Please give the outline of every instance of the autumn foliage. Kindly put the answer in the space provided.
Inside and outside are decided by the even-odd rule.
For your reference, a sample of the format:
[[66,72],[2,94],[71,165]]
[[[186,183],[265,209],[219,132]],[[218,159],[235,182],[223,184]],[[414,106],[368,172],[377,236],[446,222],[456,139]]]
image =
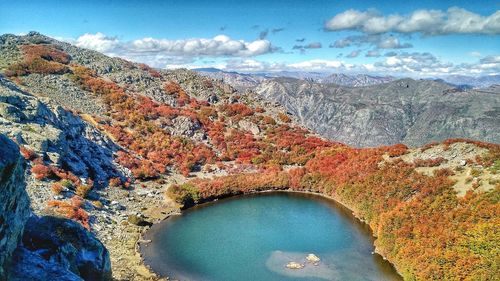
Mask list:
[[5,75],[10,77],[27,75],[32,73],[47,74],[61,74],[69,72],[69,69],[67,65],[70,61],[70,56],[52,45],[22,45],[20,48],[24,57],[23,61],[16,63],[10,65],[5,72]]
[[65,217],[76,221],[80,223],[84,227],[90,231],[89,219],[89,215],[83,208],[84,200],[80,197],[76,196],[72,198],[70,202],[55,200],[49,201],[47,204],[49,208],[53,208],[55,212]]
[[[176,201],[186,206],[228,196],[267,190],[289,190],[315,192],[330,196],[350,208],[357,216],[368,224],[377,238],[375,242],[378,251],[391,261],[406,280],[493,280],[498,274],[500,207],[499,200],[500,184],[490,191],[469,192],[462,198],[457,196],[450,178],[454,171],[437,168],[447,160],[442,158],[416,159],[410,164],[397,157],[408,153],[408,147],[400,144],[375,148],[358,149],[323,139],[295,125],[287,114],[279,113],[273,118],[261,107],[243,102],[241,97],[234,95],[229,99],[213,104],[190,96],[181,82],[165,81],[161,73],[145,65],[135,65],[163,84],[160,91],[174,101],[169,104],[162,103],[140,93],[130,93],[127,88],[99,75],[90,68],[71,63],[71,57],[52,45],[27,45],[22,47],[23,61],[10,66],[5,73],[10,76],[20,76],[32,73],[51,74],[68,73],[75,83],[101,100],[107,108],[106,115],[95,125],[122,147],[113,155],[119,164],[129,169],[134,179],[147,180],[178,172],[187,177],[194,171],[215,168],[227,171],[227,176],[204,179],[196,178],[181,184],[169,186],[168,195]],[[88,214],[84,209],[86,196],[94,185],[90,182],[82,183],[78,177],[57,167],[47,165],[33,152],[26,148],[20,148],[24,158],[33,161],[31,171],[38,180],[53,180],[51,189],[57,194],[68,188],[76,194],[70,201],[51,201],[47,204],[61,215],[78,221],[89,229]],[[496,173],[500,170],[500,146],[470,140],[453,139],[442,142],[430,144],[422,149],[430,149],[439,144],[446,149],[456,142],[467,142],[486,149],[490,152],[469,162],[487,167],[489,172]],[[175,131],[175,124],[181,122],[202,136],[198,139]],[[109,179],[108,186],[128,188],[132,182],[118,177]],[[432,176],[418,174],[416,167],[437,167]],[[202,85],[213,90],[216,86],[206,79]]]
[[278,190],[287,189],[318,192],[332,197],[346,205],[360,218],[369,224],[377,238],[375,243],[379,252],[393,262],[406,280],[489,280],[498,273],[495,263],[498,252],[498,226],[500,222],[500,204],[498,198],[500,187],[497,183],[496,189],[488,192],[470,192],[463,198],[458,198],[452,187],[453,181],[448,178],[454,173],[447,169],[436,170],[434,176],[426,176],[415,171],[415,166],[425,165],[436,166],[445,160],[439,158],[413,163],[407,163],[400,160],[390,161],[381,166],[384,155],[402,155],[407,148],[403,146],[395,146],[370,149],[356,149],[338,145],[320,150],[302,167],[294,168],[287,171],[272,170],[256,173],[232,175],[210,179],[195,179],[182,185],[174,185],[169,190],[169,196],[180,202],[190,204],[243,193],[250,193],[263,190]]

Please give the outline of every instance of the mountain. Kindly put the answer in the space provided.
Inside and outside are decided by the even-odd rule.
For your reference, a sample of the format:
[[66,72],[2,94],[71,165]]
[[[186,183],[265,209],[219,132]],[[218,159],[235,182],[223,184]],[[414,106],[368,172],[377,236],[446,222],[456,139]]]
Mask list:
[[149,245],[142,235],[155,223],[194,205],[230,196],[276,190],[315,193],[330,197],[344,205],[373,231],[375,251],[392,263],[405,280],[461,280],[464,276],[479,280],[496,278],[496,233],[500,208],[498,204],[500,145],[467,139],[450,139],[411,149],[403,144],[360,149],[321,137],[303,124],[325,135],[334,131],[336,137],[368,145],[373,143],[422,142],[429,139],[460,135],[486,140],[498,140],[498,95],[496,86],[478,91],[461,91],[444,83],[406,79],[362,87],[349,87],[290,78],[266,78],[252,91],[241,92],[218,79],[209,78],[188,70],[161,70],[77,47],[31,31],[26,36],[0,35],[0,280],[163,280],[147,267],[138,249]]
[[343,74],[330,74],[314,72],[287,71],[271,72],[247,73],[229,72],[214,68],[198,68],[193,70],[201,74],[212,78],[219,79],[241,91],[251,90],[264,81],[275,78],[294,78],[302,80],[313,81],[318,83],[333,84],[355,87],[379,84],[389,82],[394,80],[394,78],[389,76],[375,76],[360,74],[353,75]]
[[442,78],[446,82],[459,86],[468,86],[474,88],[485,88],[489,87],[493,85],[500,85],[500,75],[479,76],[477,77],[461,75],[450,75]]
[[390,76],[375,76],[360,74],[355,75],[337,74],[333,74],[323,78],[315,80],[315,82],[324,83],[329,83],[344,86],[356,87],[373,85],[390,82],[396,79]]
[[325,137],[360,147],[386,145],[402,142],[411,146],[418,146],[429,142],[452,138],[470,138],[500,143],[500,132],[496,129],[500,123],[500,91],[489,92],[474,90],[462,91],[443,83],[425,80],[402,79],[383,84],[361,87],[346,87],[330,84],[323,84],[291,78],[278,78],[265,81],[255,88],[256,93],[266,99],[272,99],[286,107],[291,114],[297,117],[300,123]]
[[264,81],[269,78],[264,74],[246,74],[235,72],[228,72],[214,68],[200,68],[196,69],[192,69],[202,75],[212,78],[221,80],[222,82],[230,85],[239,91],[242,92],[253,89],[255,87],[260,83]]

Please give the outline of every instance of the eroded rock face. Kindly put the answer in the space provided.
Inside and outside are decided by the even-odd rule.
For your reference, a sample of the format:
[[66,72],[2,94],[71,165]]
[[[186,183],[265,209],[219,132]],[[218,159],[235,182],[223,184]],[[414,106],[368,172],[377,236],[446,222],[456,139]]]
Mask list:
[[14,266],[10,272],[9,281],[24,281],[28,280],[33,281],[44,281],[48,280],[67,281],[80,281],[84,280],[72,272],[66,269],[57,263],[51,262],[43,258],[40,254],[30,251],[23,247],[19,247],[14,253],[13,258],[13,262]]
[[412,146],[418,146],[434,141],[441,141],[448,138],[467,138],[500,143],[500,133],[497,128],[500,121],[500,92],[488,92],[476,90],[462,91],[444,83],[426,80],[401,79],[387,83],[363,87],[345,87],[332,84],[323,84],[289,78],[281,78],[264,81],[254,90],[264,98],[273,100],[281,104],[298,119],[300,123],[325,137],[354,146],[365,147],[402,143]]
[[91,176],[98,182],[107,182],[108,178],[120,175],[113,161],[112,153],[119,148],[110,139],[94,127],[84,121],[78,116],[47,99],[38,98],[23,91],[6,79],[0,76],[0,133],[4,133],[20,144],[26,145],[40,155],[51,160],[54,165],[63,167],[84,178]]
[[10,266],[12,254],[17,246],[24,229],[24,225],[29,215],[29,199],[25,190],[24,175],[24,163],[20,155],[19,150],[16,144],[0,133],[0,280],[6,280],[6,273]]
[[[31,217],[28,222],[23,237],[23,247],[32,252],[39,253],[47,263],[45,265],[55,264],[54,266],[62,267],[63,269],[71,272],[85,280],[100,281],[111,280],[112,274],[109,253],[102,243],[91,233],[83,228],[81,225],[71,220],[48,216],[39,218],[37,217]],[[25,275],[29,274],[29,269],[23,271],[19,263],[15,271]],[[21,250],[20,257],[25,255]]]

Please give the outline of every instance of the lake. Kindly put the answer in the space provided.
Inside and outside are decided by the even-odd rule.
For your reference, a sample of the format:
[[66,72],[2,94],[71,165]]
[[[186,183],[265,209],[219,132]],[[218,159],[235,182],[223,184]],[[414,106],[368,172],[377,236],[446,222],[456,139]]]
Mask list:
[[[147,265],[160,275],[182,280],[227,281],[236,280],[240,281],[249,280],[256,281],[279,280],[402,280],[391,265],[380,256],[372,253],[374,249],[370,228],[356,219],[348,209],[333,201],[316,195],[284,192],[271,192],[229,198],[193,207],[154,226],[146,233],[145,238],[153,241],[140,247]],[[314,263],[305,259],[309,253],[321,258],[319,262]],[[291,262],[296,262],[302,269],[292,269],[285,267]]]

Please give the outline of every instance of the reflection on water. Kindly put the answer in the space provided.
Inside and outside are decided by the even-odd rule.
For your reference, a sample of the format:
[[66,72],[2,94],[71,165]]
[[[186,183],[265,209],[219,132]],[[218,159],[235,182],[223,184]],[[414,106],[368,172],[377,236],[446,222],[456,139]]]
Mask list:
[[[400,280],[391,265],[377,255],[373,255],[373,241],[368,227],[355,219],[348,210],[329,200],[313,195],[276,192],[225,199],[192,208],[153,227],[147,234],[145,238],[153,241],[147,246],[140,247],[146,262],[159,274],[185,280],[263,280]],[[319,256],[321,260],[316,266],[307,262],[305,258],[310,252]],[[301,269],[289,269],[285,265],[292,261],[306,265]]]

